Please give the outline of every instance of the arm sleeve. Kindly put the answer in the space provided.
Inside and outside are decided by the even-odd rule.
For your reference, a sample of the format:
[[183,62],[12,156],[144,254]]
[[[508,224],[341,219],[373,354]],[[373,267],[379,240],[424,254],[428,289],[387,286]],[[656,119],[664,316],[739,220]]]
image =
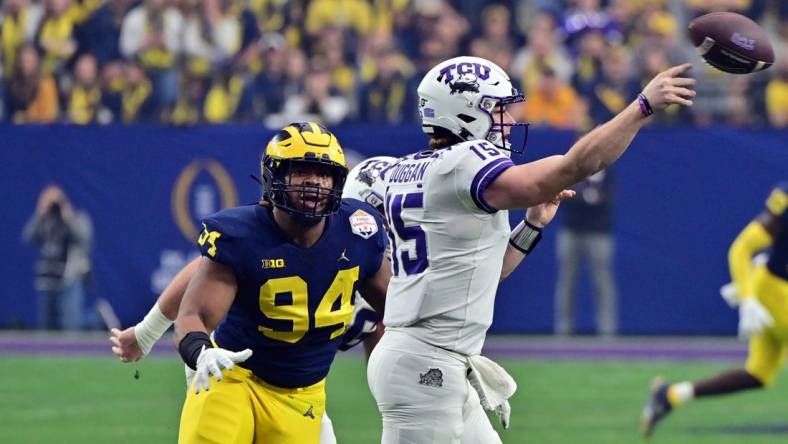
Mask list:
[[452,148],[456,153],[450,154],[452,161],[449,166],[453,169],[454,183],[454,191],[463,204],[474,212],[489,213],[494,213],[498,210],[491,206],[484,198],[484,192],[491,183],[504,171],[514,165],[509,157],[496,148],[490,142],[480,141],[473,144],[461,145]]
[[742,299],[750,296],[749,279],[752,269],[752,257],[759,251],[771,245],[772,241],[771,237],[764,227],[760,223],[753,221],[737,236],[730,248],[728,253],[729,265],[732,280],[739,294]]

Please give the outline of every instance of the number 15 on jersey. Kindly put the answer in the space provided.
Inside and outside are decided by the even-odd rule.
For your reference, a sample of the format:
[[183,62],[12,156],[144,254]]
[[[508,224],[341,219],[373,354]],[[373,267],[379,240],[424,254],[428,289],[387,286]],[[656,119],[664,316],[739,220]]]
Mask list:
[[423,210],[423,192],[413,192],[413,193],[386,195],[385,209],[389,227],[389,235],[392,245],[392,262],[394,274],[398,276],[407,275],[407,276],[419,274],[425,271],[429,267],[426,234],[420,225],[411,222],[406,224],[406,221],[412,221],[414,217],[408,217],[413,211],[407,210]]

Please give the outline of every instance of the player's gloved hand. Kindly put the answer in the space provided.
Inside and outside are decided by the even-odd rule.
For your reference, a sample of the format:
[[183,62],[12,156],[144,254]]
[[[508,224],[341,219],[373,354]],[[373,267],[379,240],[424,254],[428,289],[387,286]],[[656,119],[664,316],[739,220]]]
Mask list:
[[511,407],[507,400],[495,408],[495,412],[498,416],[504,429],[508,429],[510,425]]
[[738,292],[734,284],[732,283],[727,283],[720,288],[720,295],[730,308],[737,308],[740,302]]
[[739,307],[739,322],[738,331],[739,339],[745,340],[771,326],[774,324],[774,319],[758,300],[754,297],[747,297],[741,303]]
[[235,363],[246,361],[252,355],[252,351],[249,348],[239,352],[234,352],[219,348],[205,348],[204,345],[197,360],[196,373],[194,377],[194,386],[195,394],[197,394],[203,389],[210,390],[210,376],[212,376],[218,381],[223,380],[222,370],[225,369],[229,370],[233,368]]
[[364,299],[357,296],[356,300],[356,304],[351,321],[344,333],[339,347],[340,350],[346,351],[360,343],[376,331],[378,323],[382,322],[382,316],[375,311]]
[[188,365],[184,365],[186,384],[187,390],[189,386],[190,387],[194,379],[196,372],[195,370],[191,369]]

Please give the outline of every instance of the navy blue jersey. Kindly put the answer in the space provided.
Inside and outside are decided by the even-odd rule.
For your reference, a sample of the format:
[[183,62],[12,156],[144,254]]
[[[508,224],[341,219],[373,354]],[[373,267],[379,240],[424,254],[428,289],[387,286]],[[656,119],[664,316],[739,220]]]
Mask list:
[[338,212],[328,218],[325,232],[315,246],[305,248],[292,243],[275,222],[270,207],[256,204],[223,210],[203,220],[204,230],[199,240],[202,255],[230,267],[237,278],[238,290],[226,317],[215,330],[214,339],[220,347],[234,351],[250,348],[254,354],[241,365],[253,371],[255,375],[267,383],[284,388],[305,387],[318,382],[326,376],[353,312],[355,290],[359,283],[376,273],[383,260],[386,243],[383,225],[378,212],[366,203],[351,199],[344,199]]
[[767,263],[767,267],[773,274],[782,278],[788,280],[788,182],[779,185],[773,190],[766,202],[767,210],[781,221],[781,227],[773,243],[769,252],[769,259]]

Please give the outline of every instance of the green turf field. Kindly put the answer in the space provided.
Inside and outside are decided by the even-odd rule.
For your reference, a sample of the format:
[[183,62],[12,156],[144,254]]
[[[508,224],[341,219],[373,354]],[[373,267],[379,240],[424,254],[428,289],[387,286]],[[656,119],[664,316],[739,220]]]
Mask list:
[[[60,358],[4,357],[0,359],[0,444],[64,443],[69,444],[175,443],[184,387],[182,366],[176,358],[150,358],[135,365],[122,364],[111,358]],[[503,443],[578,444],[641,443],[638,427],[638,415],[646,396],[646,388],[652,376],[658,373],[670,378],[698,377],[726,368],[721,364],[646,363],[567,361],[501,361],[519,383],[520,388],[512,400],[512,428],[502,433]],[[651,442],[677,444],[788,443],[788,377],[784,375],[773,390],[692,404],[673,415],[658,430]],[[366,383],[366,375],[361,357],[339,357],[329,378],[329,408],[340,444],[373,443],[379,439],[380,420]],[[136,367],[140,372],[140,380],[132,378]]]

